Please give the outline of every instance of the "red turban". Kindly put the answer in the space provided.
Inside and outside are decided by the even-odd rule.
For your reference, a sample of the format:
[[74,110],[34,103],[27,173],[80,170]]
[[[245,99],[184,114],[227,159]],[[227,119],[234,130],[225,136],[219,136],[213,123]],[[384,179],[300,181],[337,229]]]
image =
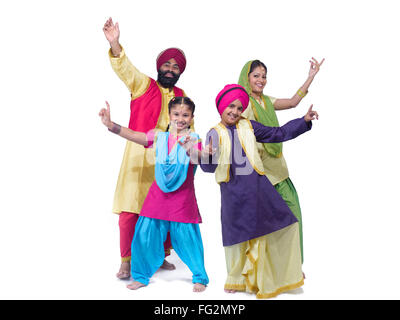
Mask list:
[[186,65],[186,58],[184,53],[181,49],[177,48],[168,48],[163,51],[158,55],[157,60],[157,70],[159,70],[162,64],[173,58],[174,59],[175,59],[179,67],[180,71],[180,73],[183,73],[185,69]]
[[239,99],[243,107],[243,111],[247,108],[249,101],[249,97],[244,87],[241,86],[236,84],[229,84],[231,85],[226,85],[219,93],[216,98],[216,105],[219,113],[222,115],[227,106],[231,104],[234,100]]

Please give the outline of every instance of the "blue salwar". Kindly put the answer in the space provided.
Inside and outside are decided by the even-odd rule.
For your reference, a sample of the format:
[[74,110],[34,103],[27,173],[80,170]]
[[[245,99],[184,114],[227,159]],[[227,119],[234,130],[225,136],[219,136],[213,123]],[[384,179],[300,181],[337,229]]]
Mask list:
[[170,221],[156,219],[140,216],[136,225],[136,229],[132,243],[132,257],[131,274],[133,279],[145,285],[148,284],[151,277],[160,267],[163,263],[165,257],[164,248],[164,243],[169,231],[172,245],[179,258],[188,266],[193,275],[192,282],[207,285],[209,281],[204,265],[204,252],[200,230],[198,224],[174,222]]

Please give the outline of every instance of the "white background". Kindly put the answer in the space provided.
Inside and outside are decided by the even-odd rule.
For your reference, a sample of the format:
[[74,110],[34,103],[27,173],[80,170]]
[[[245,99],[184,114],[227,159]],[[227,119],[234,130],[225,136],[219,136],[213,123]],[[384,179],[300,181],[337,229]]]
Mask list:
[[298,191],[303,212],[305,259],[303,267],[307,277],[304,287],[293,294],[284,294],[275,299],[398,299],[400,282],[398,182],[398,139],[399,29],[397,1],[116,1],[37,1],[1,1],[0,95],[1,99],[0,151],[0,299],[255,299],[254,295],[239,293],[232,295],[224,293],[225,263],[220,227],[220,194],[213,175],[198,171],[195,182],[198,201],[204,222],[201,226],[210,283],[205,293],[192,293],[191,274],[174,254],[169,259],[177,265],[177,271],[156,273],[149,286],[134,292],[125,288],[128,282],[115,279],[120,263],[118,217],[111,213],[113,195],[125,144],[122,139],[107,132],[97,115],[105,100],[110,101],[113,120],[124,125],[128,123],[130,98],[128,90],[111,69],[107,53],[109,47],[101,28],[109,16],[120,23],[121,35],[120,40],[132,62],[144,73],[156,78],[155,58],[160,51],[171,46],[181,47],[187,55],[187,68],[178,83],[196,103],[196,129],[202,137],[219,119],[213,100],[225,84],[236,82],[243,65],[250,59],[261,59],[268,66],[268,83],[264,93],[280,98],[290,98],[306,80],[310,58],[326,59],[307,96],[296,109],[277,113],[281,124],[293,118],[303,116],[311,102],[320,113],[320,121],[315,121],[312,131],[283,145],[292,180]]

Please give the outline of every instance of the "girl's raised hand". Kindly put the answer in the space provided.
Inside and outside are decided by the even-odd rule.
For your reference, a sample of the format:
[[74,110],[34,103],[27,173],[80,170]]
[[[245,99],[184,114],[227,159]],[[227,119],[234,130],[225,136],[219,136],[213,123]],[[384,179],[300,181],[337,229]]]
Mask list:
[[184,138],[184,141],[178,140],[178,142],[188,153],[194,146],[197,141],[197,139],[195,138],[190,136],[190,134],[187,134]]
[[313,120],[317,119],[318,121],[319,116],[317,112],[313,110],[312,111],[313,105],[311,105],[307,112],[307,113],[304,117],[305,121],[308,122],[312,120]]
[[108,102],[106,100],[106,103],[107,109],[104,108],[100,110],[99,115],[101,118],[102,123],[107,127],[110,128],[112,127],[112,123],[110,115],[110,106]]

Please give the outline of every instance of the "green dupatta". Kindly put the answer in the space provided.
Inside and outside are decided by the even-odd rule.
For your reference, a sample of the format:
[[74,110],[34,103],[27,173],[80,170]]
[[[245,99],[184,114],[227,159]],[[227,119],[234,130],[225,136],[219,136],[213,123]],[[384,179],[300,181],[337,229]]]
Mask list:
[[[250,106],[252,107],[256,120],[257,121],[266,126],[273,127],[279,127],[279,123],[272,103],[269,97],[263,94],[262,96],[263,102],[264,100],[265,110],[258,102],[258,101],[251,96],[251,90],[248,78],[248,76],[251,64],[254,61],[248,61],[242,69],[239,79],[238,84],[245,88],[250,97]],[[267,153],[274,157],[280,157],[282,154],[282,143],[263,143],[263,146]]]

